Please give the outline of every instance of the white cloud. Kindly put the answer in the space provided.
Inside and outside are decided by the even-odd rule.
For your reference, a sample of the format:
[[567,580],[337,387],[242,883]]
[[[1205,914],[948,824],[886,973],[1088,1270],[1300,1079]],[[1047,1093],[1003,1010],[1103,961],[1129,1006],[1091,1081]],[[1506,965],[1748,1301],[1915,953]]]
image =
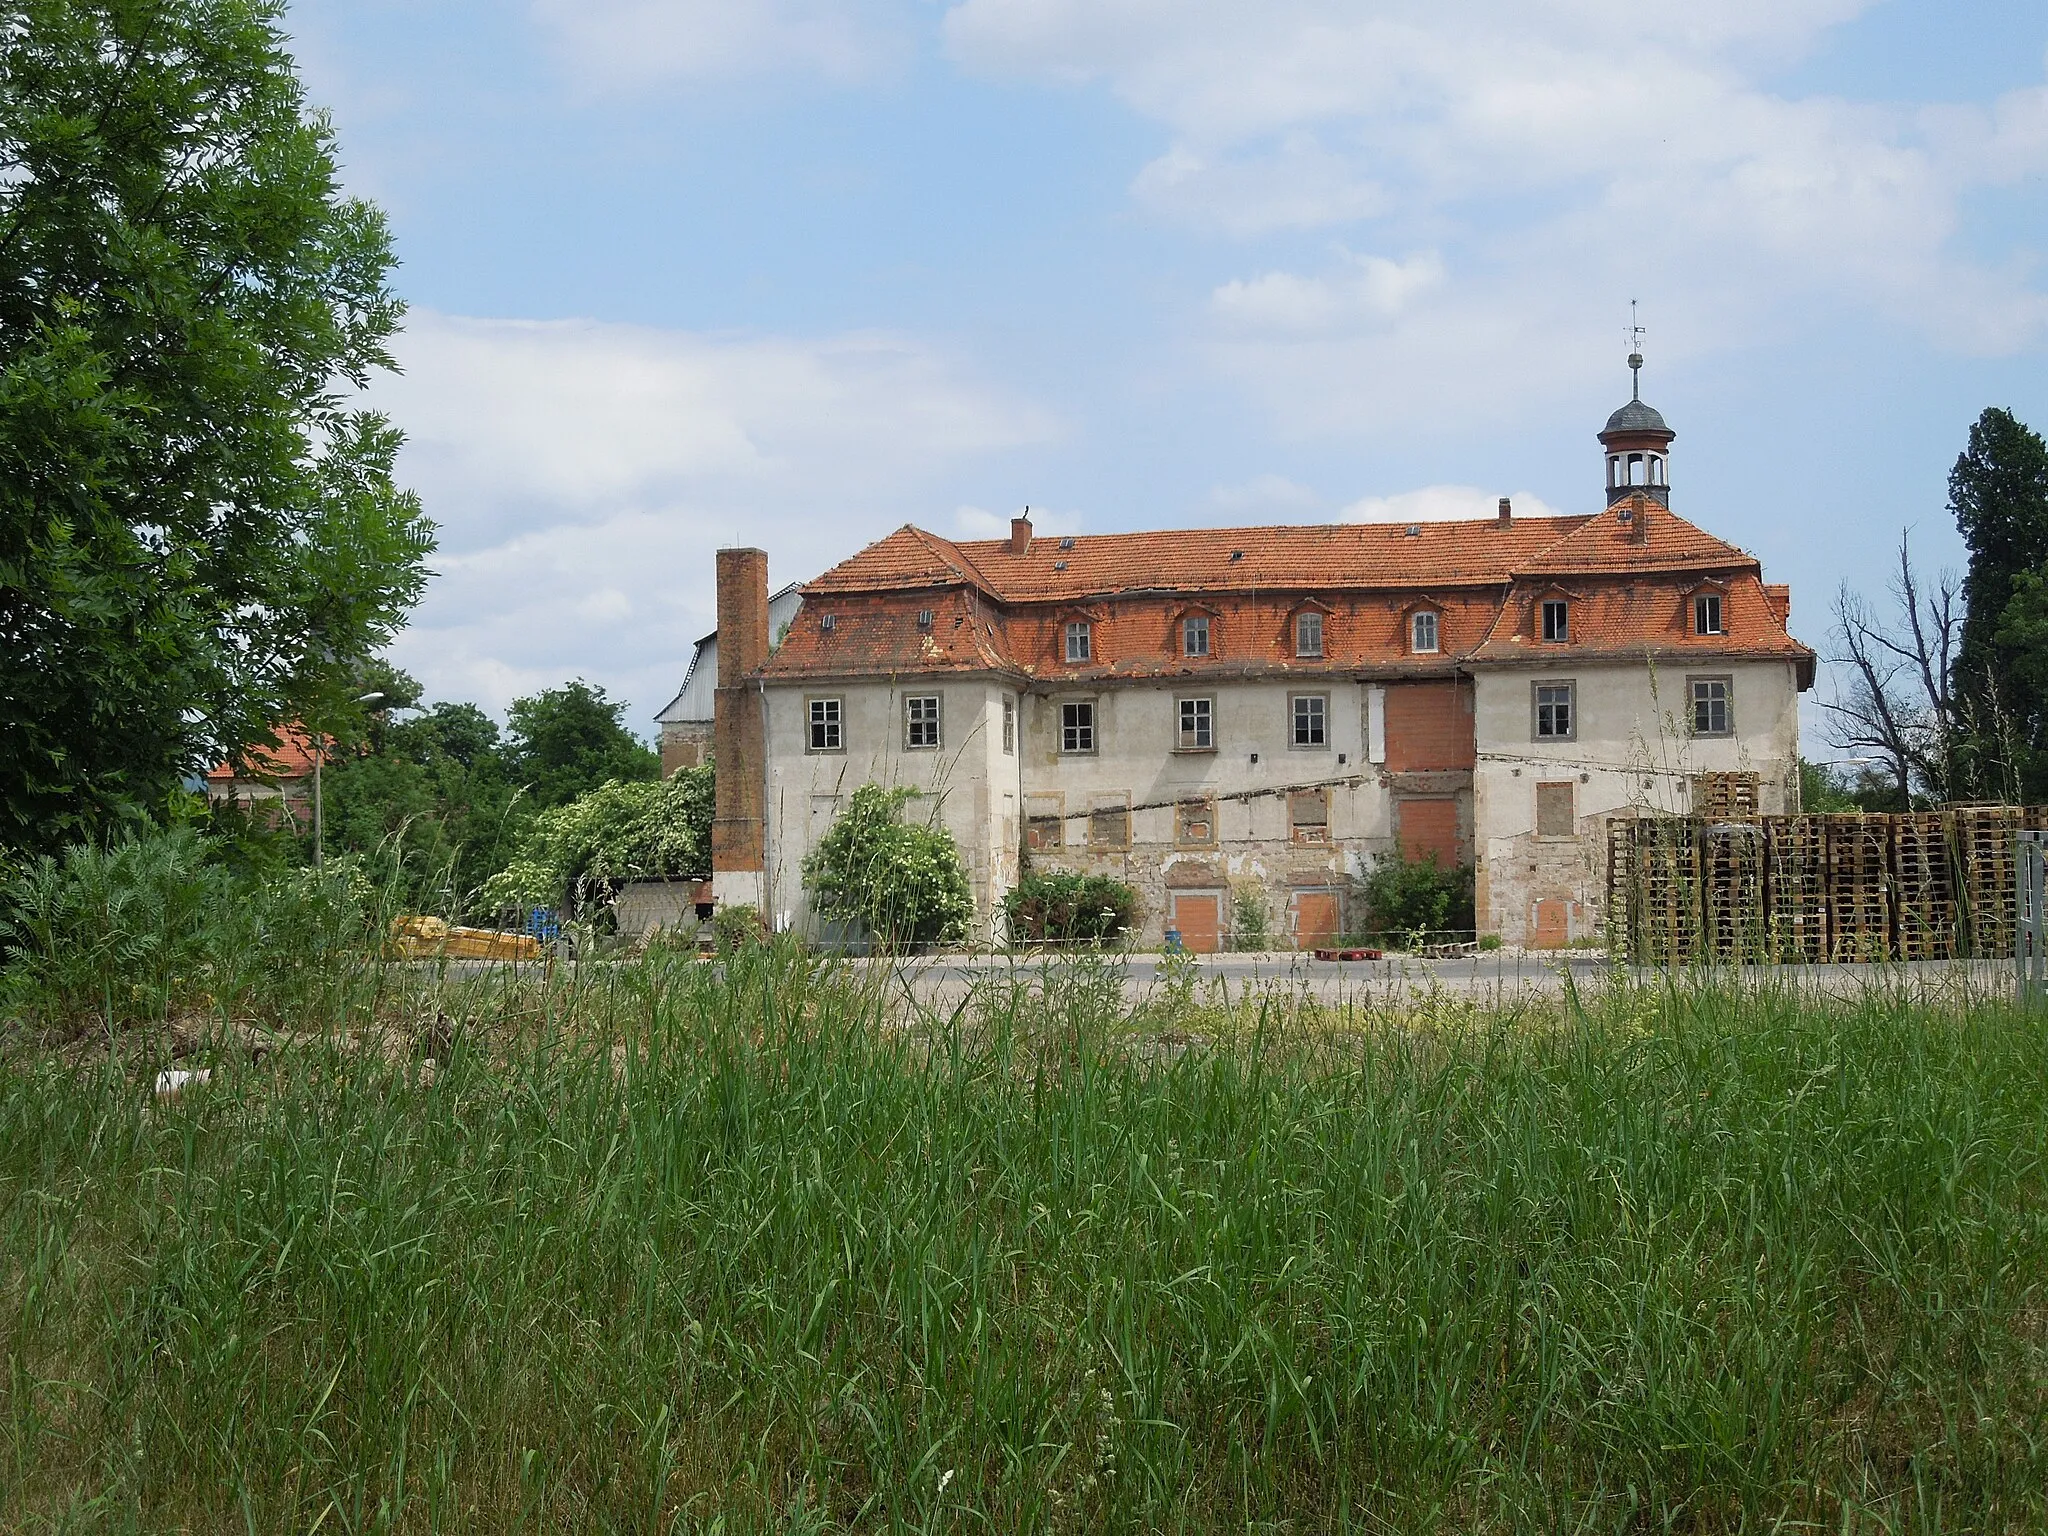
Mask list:
[[2023,248],[2001,251],[1965,226],[1965,199],[2048,172],[2048,89],[2017,90],[1991,102],[1940,109],[1785,94],[1769,76],[1875,0],[1263,0],[959,0],[945,15],[946,44],[962,67],[990,76],[1104,86],[1174,136],[1165,152],[1133,174],[1133,198],[1158,215],[1229,235],[1368,225],[1362,245],[1429,253],[1427,258],[1349,255],[1240,275],[1212,289],[1213,359],[1298,430],[1412,425],[1472,389],[1504,404],[1578,385],[1586,343],[1617,373],[1622,307],[1631,296],[1648,300],[1653,364],[1783,334],[1805,314],[1849,312],[1920,330],[1945,350],[1990,354],[2048,343],[2048,306]]
[[415,312],[397,348],[405,374],[380,382],[373,397],[410,435],[400,471],[443,529],[436,579],[394,655],[438,697],[470,698],[497,709],[521,692],[581,674],[631,698],[640,717],[665,704],[695,641],[712,623],[715,548],[746,542],[769,550],[772,581],[809,578],[917,513],[940,476],[980,456],[1051,439],[1058,425],[1043,409],[1007,398],[954,360],[905,339],[869,334],[825,338],[723,337],[576,322],[484,321]]
[[[1464,485],[1438,484],[1383,497],[1365,496],[1345,507],[1338,520],[1346,522],[1405,524],[1497,517],[1499,493]],[[1557,510],[1528,492],[1515,492],[1510,498],[1515,515],[1542,517],[1559,515]]]
[[1322,497],[1311,488],[1278,474],[1268,473],[1237,484],[1217,486],[1210,491],[1208,501],[1214,510],[1232,519],[1258,513],[1268,519],[1313,512],[1322,506]]
[[886,0],[532,0],[533,17],[557,37],[576,70],[588,79],[606,83],[642,84],[665,79],[711,79],[787,72],[809,74],[840,82],[863,80],[898,65],[907,45],[897,6]]

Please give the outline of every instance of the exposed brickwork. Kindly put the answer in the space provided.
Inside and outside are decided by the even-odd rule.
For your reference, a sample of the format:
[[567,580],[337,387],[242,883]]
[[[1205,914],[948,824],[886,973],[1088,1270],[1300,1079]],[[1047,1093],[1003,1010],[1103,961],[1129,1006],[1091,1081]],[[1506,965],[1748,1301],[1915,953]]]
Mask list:
[[1476,738],[1472,691],[1468,684],[1442,683],[1393,683],[1386,689],[1386,767],[1390,772],[1473,769],[1476,763]]
[[717,765],[712,848],[714,872],[765,870],[765,738],[762,711],[749,679],[769,657],[767,555],[759,549],[730,549],[717,552],[716,577],[719,676],[715,699],[715,753]]

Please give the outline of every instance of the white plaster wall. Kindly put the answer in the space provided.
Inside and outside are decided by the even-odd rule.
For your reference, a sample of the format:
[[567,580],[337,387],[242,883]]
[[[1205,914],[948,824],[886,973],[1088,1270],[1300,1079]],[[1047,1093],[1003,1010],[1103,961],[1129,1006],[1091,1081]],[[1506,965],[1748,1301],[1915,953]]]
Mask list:
[[[1573,666],[1561,657],[1558,666],[1485,670],[1475,678],[1478,761],[1474,782],[1475,850],[1480,864],[1481,928],[1518,943],[1527,937],[1530,900],[1548,894],[1572,900],[1571,937],[1586,938],[1599,934],[1605,878],[1605,818],[1618,811],[1689,812],[1691,776],[1710,771],[1756,771],[1762,776],[1762,809],[1769,815],[1791,810],[1798,749],[1798,692],[1791,662],[1710,662],[1653,668],[1643,663]],[[1689,733],[1689,675],[1726,676],[1731,681],[1734,735],[1696,738]],[[1577,731],[1574,741],[1536,741],[1533,735],[1533,685],[1540,680],[1576,683]],[[1576,839],[1535,838],[1536,785],[1547,781],[1574,784]]]
[[[951,831],[962,852],[977,902],[977,939],[989,938],[989,916],[1015,881],[1020,818],[1016,755],[1002,749],[1002,699],[1009,690],[994,680],[950,680],[909,684],[885,682],[833,683],[769,688],[763,693],[769,766],[766,804],[772,909],[777,925],[810,929],[814,918],[802,887],[802,863],[860,785],[908,786],[933,799],[914,802],[910,815],[928,816],[935,799],[941,824]],[[937,749],[905,749],[905,699],[932,694],[942,697],[942,745]],[[841,699],[843,752],[808,752],[808,702],[817,696]]]

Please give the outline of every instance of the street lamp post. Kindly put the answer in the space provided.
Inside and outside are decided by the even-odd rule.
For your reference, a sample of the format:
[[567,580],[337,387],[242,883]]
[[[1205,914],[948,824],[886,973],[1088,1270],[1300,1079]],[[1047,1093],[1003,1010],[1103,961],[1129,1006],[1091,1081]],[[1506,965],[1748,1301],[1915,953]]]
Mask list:
[[[324,733],[315,732],[312,739],[314,795],[313,822],[316,870],[324,867],[324,834],[322,769],[325,753]],[[355,702],[362,704],[376,704],[386,700],[387,696],[383,691],[373,691],[358,698]]]

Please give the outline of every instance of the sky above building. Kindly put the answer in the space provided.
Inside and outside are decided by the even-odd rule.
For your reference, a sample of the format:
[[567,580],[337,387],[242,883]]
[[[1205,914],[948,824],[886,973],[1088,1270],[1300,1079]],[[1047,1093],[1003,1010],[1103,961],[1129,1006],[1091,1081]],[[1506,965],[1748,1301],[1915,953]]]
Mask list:
[[905,521],[953,536],[994,537],[1023,506],[1051,532],[1488,514],[1504,494],[1522,511],[1594,512],[1603,501],[1598,428],[1628,393],[1630,300],[1646,328],[1643,394],[1673,425],[1673,509],[1749,549],[1794,590],[1794,633],[1824,651],[1836,587],[1882,592],[1906,529],[1924,565],[1962,565],[1944,485],[1972,419],[1995,403],[2048,430],[2048,12],[2035,0],[1259,0],[296,0],[287,17],[311,98],[333,112],[349,187],[388,210],[412,315],[376,399],[410,435],[402,471],[442,530],[434,583],[394,656],[438,697],[487,705],[580,675],[626,698],[645,731],[713,619],[713,550],[739,542],[768,550],[773,584],[810,577]]

